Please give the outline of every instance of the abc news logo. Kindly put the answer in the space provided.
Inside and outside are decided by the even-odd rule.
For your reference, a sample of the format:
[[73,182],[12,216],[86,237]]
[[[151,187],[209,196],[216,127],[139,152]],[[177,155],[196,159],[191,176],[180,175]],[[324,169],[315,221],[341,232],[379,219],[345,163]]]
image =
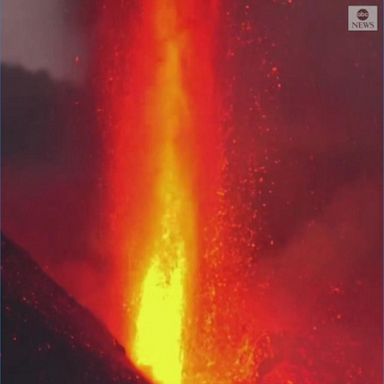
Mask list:
[[377,12],[377,6],[348,6],[348,31],[378,31]]
[[365,9],[360,9],[357,13],[357,18],[362,21],[364,21],[368,19],[369,17],[369,12]]

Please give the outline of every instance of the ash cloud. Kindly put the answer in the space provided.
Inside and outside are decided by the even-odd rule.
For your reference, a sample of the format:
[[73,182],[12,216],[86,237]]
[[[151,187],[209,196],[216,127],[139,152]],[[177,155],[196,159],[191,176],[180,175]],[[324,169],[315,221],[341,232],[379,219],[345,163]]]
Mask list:
[[20,65],[31,71],[46,70],[56,79],[73,81],[77,83],[84,82],[88,65],[88,37],[76,18],[78,7],[70,7],[69,1],[57,0],[37,0],[33,1],[23,0],[3,0],[1,16],[2,34],[2,60],[11,65]]

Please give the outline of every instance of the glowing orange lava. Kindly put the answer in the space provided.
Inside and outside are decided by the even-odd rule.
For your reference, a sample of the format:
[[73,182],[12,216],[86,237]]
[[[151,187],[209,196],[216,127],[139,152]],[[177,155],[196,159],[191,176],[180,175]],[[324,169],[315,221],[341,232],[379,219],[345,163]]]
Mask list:
[[157,169],[153,189],[152,232],[149,236],[142,256],[147,263],[137,294],[138,299],[136,323],[132,355],[137,364],[157,382],[167,384],[181,384],[183,375],[185,347],[184,342],[185,317],[188,301],[187,274],[191,273],[195,255],[196,232],[195,209],[190,187],[191,182],[187,167],[183,163],[183,157],[180,141],[187,136],[191,128],[189,100],[183,85],[182,61],[184,38],[178,29],[177,13],[174,1],[156,1],[153,6],[153,14],[149,14],[152,24],[154,38],[160,59],[154,69],[154,82],[149,88],[146,101],[147,129],[157,134],[151,149],[155,154],[155,161],[152,166]]
[[186,276],[195,257],[195,210],[188,183],[188,176],[182,162],[178,140],[189,129],[190,123],[189,117],[188,98],[183,87],[181,62],[182,38],[176,29],[176,12],[169,2],[158,2],[154,16],[156,38],[161,49],[162,59],[156,69],[155,83],[149,94],[148,114],[152,117],[147,128],[158,132],[158,139],[153,150],[157,152],[157,166],[159,170],[155,184],[155,209],[153,213],[153,221],[154,231],[150,237],[145,251],[148,258],[148,266],[140,286],[138,315],[136,321],[136,332],[132,356],[140,367],[150,367],[151,375],[156,381],[166,384],[178,384],[182,382],[184,355],[183,333],[186,307],[188,302],[187,295]]
[[228,384],[244,381],[252,370],[253,350],[238,318],[239,291],[231,272],[237,257],[227,246],[230,215],[221,178],[225,167],[222,145],[223,139],[217,119],[217,99],[213,66],[215,51],[213,45],[218,5],[215,0],[151,0],[142,2],[136,7],[117,0],[104,5],[100,27],[108,54],[103,66],[103,78],[107,79],[103,107],[107,111],[105,144],[107,148],[106,170],[108,182],[109,240],[116,266],[114,285],[110,289],[116,293],[115,301],[123,303],[124,312],[121,319],[112,314],[108,324],[123,342],[128,355],[146,376],[156,383],[165,384]]

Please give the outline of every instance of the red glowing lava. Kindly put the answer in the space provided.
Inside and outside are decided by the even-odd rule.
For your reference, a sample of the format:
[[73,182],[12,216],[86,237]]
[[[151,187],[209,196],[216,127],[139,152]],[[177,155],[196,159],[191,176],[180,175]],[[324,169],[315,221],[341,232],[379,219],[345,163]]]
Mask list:
[[[110,59],[105,69],[105,106],[108,117],[108,135],[106,143],[110,151],[106,171],[110,186],[111,238],[116,250],[115,258],[122,272],[120,278],[123,301],[127,309],[121,325],[126,348],[139,367],[157,382],[174,384],[187,383],[197,378],[212,382],[211,364],[220,357],[220,347],[213,347],[219,326],[215,308],[219,304],[206,299],[204,289],[215,290],[220,282],[216,277],[222,255],[216,255],[214,250],[219,232],[211,242],[206,239],[208,233],[220,231],[212,220],[222,208],[220,178],[224,163],[221,150],[220,127],[216,118],[218,101],[215,94],[212,66],[215,50],[212,45],[217,8],[216,3],[189,1],[150,1],[133,11],[118,3],[104,7],[101,25],[113,40],[104,39]],[[209,253],[209,262],[204,261]],[[198,342],[204,336],[205,342]],[[228,382],[223,375],[222,382]]]

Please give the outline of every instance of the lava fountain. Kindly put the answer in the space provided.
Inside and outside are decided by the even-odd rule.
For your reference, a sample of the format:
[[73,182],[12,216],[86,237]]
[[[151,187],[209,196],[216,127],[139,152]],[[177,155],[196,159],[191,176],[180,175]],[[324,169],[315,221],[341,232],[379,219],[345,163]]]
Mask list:
[[118,272],[117,283],[111,288],[124,304],[125,314],[119,319],[112,315],[109,325],[121,337],[130,356],[141,370],[156,383],[177,384],[189,382],[191,367],[196,361],[191,352],[191,340],[199,332],[195,329],[198,303],[196,296],[199,278],[197,274],[200,251],[201,223],[212,205],[209,197],[215,189],[215,176],[220,165],[217,138],[217,126],[213,123],[211,58],[212,51],[209,45],[216,6],[214,1],[151,0],[140,4],[116,1],[103,4],[99,26],[103,59],[100,65],[105,86],[101,110],[106,128],[104,141],[107,149],[106,170],[109,221],[109,248],[114,250],[115,267]]
[[148,266],[140,286],[138,310],[133,355],[138,365],[151,367],[153,378],[163,383],[178,384],[182,382],[184,355],[183,333],[186,309],[188,301],[187,274],[191,272],[191,265],[195,258],[196,227],[194,202],[191,193],[188,171],[184,166],[179,141],[191,128],[189,99],[183,84],[182,63],[183,45],[185,41],[177,29],[177,13],[174,8],[175,4],[160,2],[154,8],[153,21],[155,38],[162,57],[155,71],[155,82],[149,96],[148,115],[154,117],[147,128],[158,132],[158,139],[154,149],[157,153],[157,162],[159,169],[154,185],[155,206],[153,220],[154,231],[148,240],[146,251],[148,258]]

